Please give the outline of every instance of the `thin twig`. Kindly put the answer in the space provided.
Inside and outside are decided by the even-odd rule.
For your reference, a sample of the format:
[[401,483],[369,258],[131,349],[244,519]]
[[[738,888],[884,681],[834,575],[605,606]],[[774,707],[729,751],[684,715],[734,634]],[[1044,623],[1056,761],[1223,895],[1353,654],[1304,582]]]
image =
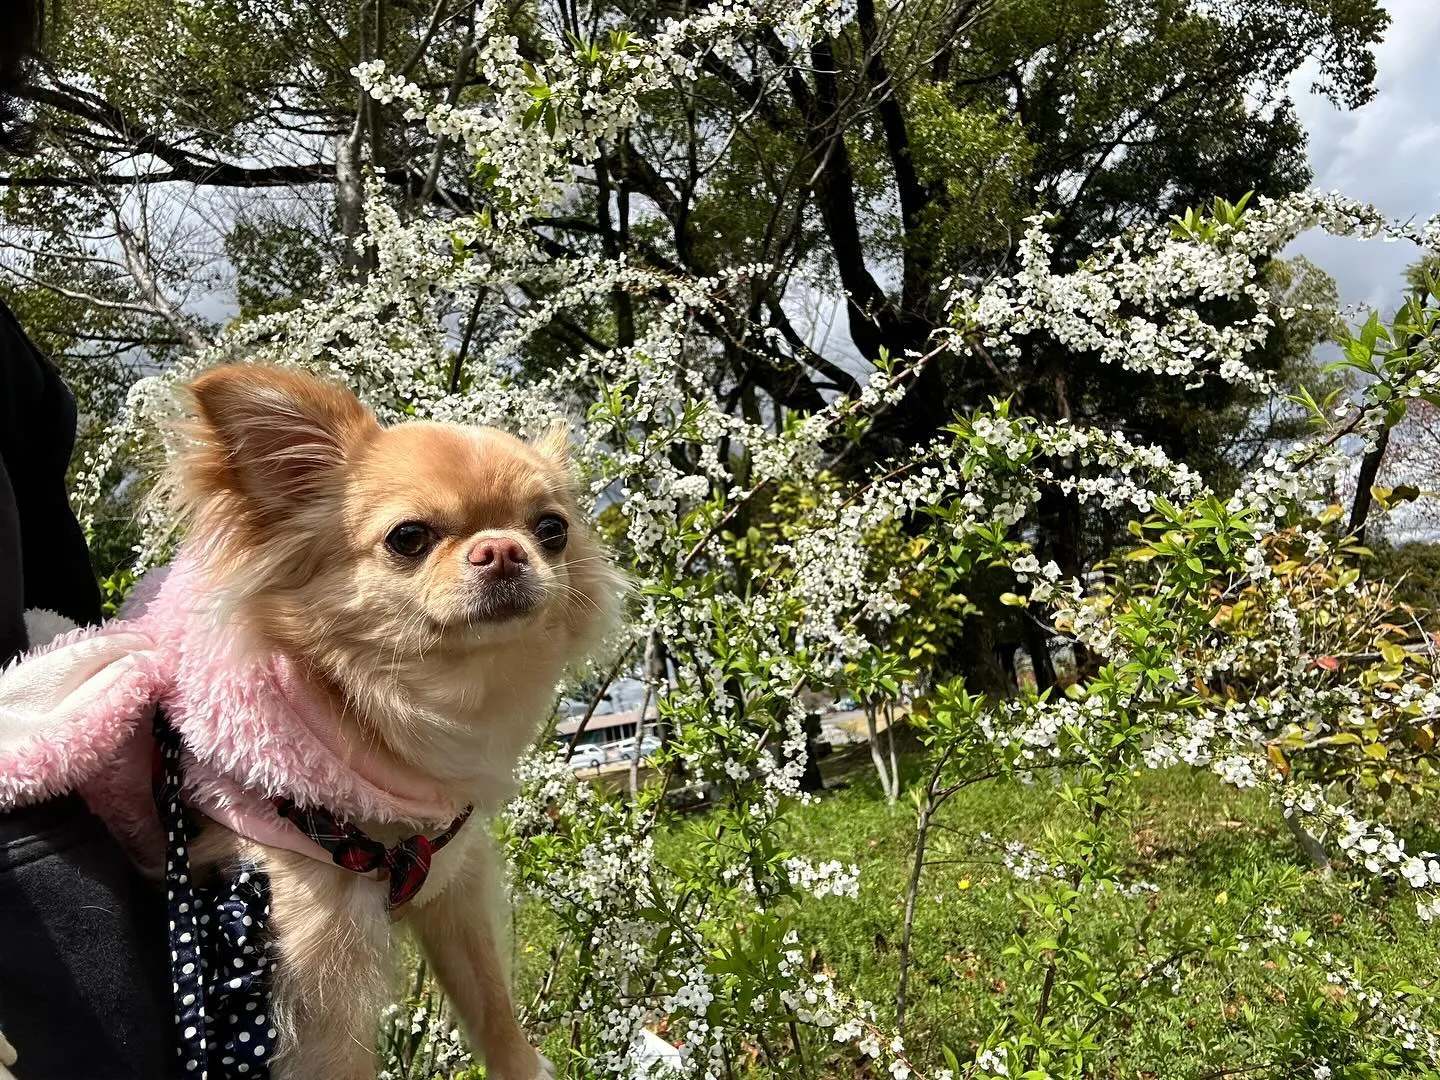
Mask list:
[[449,383],[449,393],[453,395],[459,392],[463,368],[473,336],[480,309],[485,293],[484,288],[477,288],[476,300],[472,306],[459,350],[453,363]]

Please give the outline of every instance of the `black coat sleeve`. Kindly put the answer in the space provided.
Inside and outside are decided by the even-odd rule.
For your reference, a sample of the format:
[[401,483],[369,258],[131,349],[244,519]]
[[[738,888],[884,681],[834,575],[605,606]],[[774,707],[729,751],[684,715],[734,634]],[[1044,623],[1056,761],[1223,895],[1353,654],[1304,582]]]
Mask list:
[[0,661],[24,649],[23,610],[44,607],[82,624],[97,624],[101,617],[100,597],[82,531],[67,498],[66,475],[75,440],[76,412],[74,400],[56,370],[27,337],[10,311],[0,302],[0,612]]
[[24,623],[23,564],[20,543],[20,528],[16,503],[3,458],[0,458],[0,667],[28,647]]
[[[171,1074],[171,1017],[163,893],[148,886],[79,796],[71,794],[37,805],[0,813],[0,911],[4,914],[0,945],[0,1027],[19,1054],[17,1073],[26,1080],[162,1080]],[[100,598],[81,529],[68,503],[65,480],[75,436],[75,404],[55,369],[26,337],[11,312],[0,303],[0,664],[26,649],[23,610],[42,606],[84,624],[100,621]]]

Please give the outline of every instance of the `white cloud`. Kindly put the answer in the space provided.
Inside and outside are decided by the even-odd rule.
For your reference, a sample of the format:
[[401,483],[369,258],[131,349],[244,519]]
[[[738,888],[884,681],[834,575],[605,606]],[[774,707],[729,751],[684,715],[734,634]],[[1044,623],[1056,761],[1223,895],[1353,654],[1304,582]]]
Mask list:
[[[1297,112],[1310,137],[1309,150],[1316,188],[1337,191],[1373,204],[1393,218],[1424,220],[1440,211],[1440,101],[1435,92],[1435,66],[1440,55],[1440,5],[1433,0],[1391,0],[1385,5],[1393,20],[1377,53],[1377,93],[1371,102],[1357,111],[1343,112],[1308,89],[1314,78],[1313,70],[1302,71],[1294,80]],[[1343,302],[1393,310],[1403,285],[1402,272],[1418,255],[1409,245],[1351,241],[1310,234],[1294,244],[1290,252],[1303,254],[1329,271],[1339,284]]]

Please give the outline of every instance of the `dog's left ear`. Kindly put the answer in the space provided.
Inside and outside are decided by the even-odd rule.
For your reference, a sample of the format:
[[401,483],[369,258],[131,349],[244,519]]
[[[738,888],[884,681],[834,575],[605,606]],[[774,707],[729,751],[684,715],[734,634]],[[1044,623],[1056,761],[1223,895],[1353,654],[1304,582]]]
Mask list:
[[568,465],[570,460],[570,446],[572,431],[570,424],[563,420],[555,420],[544,435],[531,444],[539,453],[564,465]]

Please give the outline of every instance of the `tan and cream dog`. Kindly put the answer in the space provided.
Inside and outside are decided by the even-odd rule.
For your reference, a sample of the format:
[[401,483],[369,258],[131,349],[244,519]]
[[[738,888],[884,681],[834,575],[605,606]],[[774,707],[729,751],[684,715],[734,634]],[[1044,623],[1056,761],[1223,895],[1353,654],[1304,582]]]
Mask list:
[[[193,449],[181,458],[174,484],[189,522],[188,542],[229,612],[263,644],[302,663],[333,702],[343,738],[361,743],[389,767],[435,781],[455,803],[493,810],[508,793],[513,766],[549,707],[562,672],[595,644],[613,612],[616,578],[584,523],[566,463],[563,430],[534,448],[498,431],[417,422],[383,430],[348,391],[278,368],[226,367],[196,381]],[[391,925],[379,884],[298,853],[270,848],[260,854],[271,879],[278,960],[274,1012],[286,1021],[273,1073],[296,1080],[348,1080],[374,1076],[372,1033],[390,986],[386,957]],[[426,887],[398,916],[411,925],[476,1045],[499,1080],[535,1080],[543,1064],[515,1022],[494,929],[496,883],[484,836],[488,823],[477,821],[438,856]],[[388,843],[402,830],[377,821],[366,830]]]

